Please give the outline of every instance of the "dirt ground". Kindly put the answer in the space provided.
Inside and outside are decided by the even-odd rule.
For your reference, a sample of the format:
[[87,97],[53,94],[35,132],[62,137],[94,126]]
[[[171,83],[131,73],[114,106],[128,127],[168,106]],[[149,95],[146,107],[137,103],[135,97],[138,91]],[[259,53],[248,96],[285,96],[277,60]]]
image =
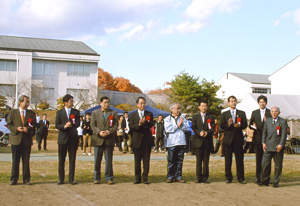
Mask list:
[[[225,180],[223,172],[224,168],[224,160],[213,159],[210,163],[210,172],[211,170],[210,184],[194,184],[195,160],[185,160],[184,165],[183,176],[187,183],[175,183],[167,184],[165,181],[166,165],[166,161],[151,161],[151,165],[149,177],[150,185],[141,184],[137,185],[133,184],[133,162],[114,162],[114,169],[116,176],[114,185],[108,185],[102,180],[101,184],[95,186],[92,182],[93,162],[89,162],[77,161],[75,178],[76,176],[79,184],[74,186],[69,184],[57,185],[56,182],[57,162],[31,162],[31,170],[39,170],[44,174],[52,168],[55,177],[40,179],[36,177],[38,174],[32,172],[32,181],[34,184],[30,186],[19,184],[15,186],[9,186],[9,181],[8,177],[11,166],[9,162],[5,163],[0,161],[0,168],[5,176],[5,181],[0,181],[0,205],[6,206],[15,205],[28,205],[32,206],[37,205],[99,205],[103,206],[134,205],[151,206],[162,205],[221,205],[256,205],[299,205],[300,179],[299,169],[300,167],[300,156],[291,156],[285,155],[283,175],[279,188],[267,187],[260,187],[253,183],[254,179],[255,164],[253,160],[245,160],[245,168],[247,185],[238,184],[235,178],[232,184],[225,184]],[[55,148],[55,143],[51,143],[50,151]],[[88,167],[88,171],[82,172],[82,171]],[[88,177],[81,177],[88,173]],[[102,165],[102,173],[104,170],[104,165]],[[34,144],[33,153],[36,150]],[[164,154],[152,154],[155,155],[166,155]],[[236,169],[233,164],[233,171]]]

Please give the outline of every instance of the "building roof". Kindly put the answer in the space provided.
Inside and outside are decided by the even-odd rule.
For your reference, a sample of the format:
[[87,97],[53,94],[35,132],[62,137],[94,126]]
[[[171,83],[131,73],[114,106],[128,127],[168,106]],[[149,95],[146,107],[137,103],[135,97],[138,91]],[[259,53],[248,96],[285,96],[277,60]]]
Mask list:
[[91,55],[100,56],[99,54],[84,43],[80,41],[62,40],[50,39],[34,38],[26,37],[6,36],[0,35],[0,49],[3,50],[24,51],[39,52],[57,53],[72,54],[76,54]]
[[269,79],[268,79],[270,75],[256,74],[237,73],[228,73],[235,76],[248,82],[255,84],[269,84],[270,86],[271,82]]

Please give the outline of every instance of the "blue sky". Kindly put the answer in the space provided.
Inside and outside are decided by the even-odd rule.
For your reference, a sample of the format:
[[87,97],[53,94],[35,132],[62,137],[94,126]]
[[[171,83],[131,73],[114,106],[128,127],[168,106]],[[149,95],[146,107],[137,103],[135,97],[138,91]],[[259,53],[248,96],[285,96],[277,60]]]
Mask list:
[[24,0],[0,0],[0,34],[44,38],[76,40],[83,41],[101,55],[99,65],[100,67],[116,76],[123,76],[144,91],[159,88],[164,88],[164,83],[173,79],[175,75],[184,70],[190,74],[211,80],[216,81],[227,72],[255,73],[260,74],[271,74],[300,54],[300,2],[295,0],[162,0]]

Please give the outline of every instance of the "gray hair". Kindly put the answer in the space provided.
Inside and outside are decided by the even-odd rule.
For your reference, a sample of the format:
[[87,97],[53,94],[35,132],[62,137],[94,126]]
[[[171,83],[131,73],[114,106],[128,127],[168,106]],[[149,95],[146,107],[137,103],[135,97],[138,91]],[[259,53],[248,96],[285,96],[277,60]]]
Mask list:
[[180,104],[178,103],[172,103],[170,106],[170,110],[172,110],[175,105],[179,105],[180,107]]
[[271,111],[276,108],[278,111],[279,112],[280,112],[280,108],[276,106],[275,106],[271,108]]
[[25,95],[21,95],[19,98],[19,102],[24,102],[24,100],[25,98],[29,99],[29,97]]

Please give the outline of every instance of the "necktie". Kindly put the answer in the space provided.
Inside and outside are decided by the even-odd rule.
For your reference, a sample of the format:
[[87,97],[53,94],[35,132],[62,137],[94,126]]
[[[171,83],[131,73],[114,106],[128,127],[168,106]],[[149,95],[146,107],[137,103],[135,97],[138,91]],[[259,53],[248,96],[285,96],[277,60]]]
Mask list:
[[141,111],[140,113],[140,119],[144,118],[143,117],[143,113]]
[[70,117],[70,109],[67,110],[68,120]]
[[46,125],[46,120],[44,120],[44,124]]
[[103,113],[104,119],[105,121],[106,119],[106,112]]
[[24,124],[24,110],[22,110],[21,113],[21,119],[23,126]]
[[232,113],[233,125],[235,122],[235,114],[233,110]]
[[202,116],[202,120],[204,124],[205,122],[205,115],[204,114],[200,115]]
[[273,120],[273,124],[274,126],[276,122],[274,118]]

